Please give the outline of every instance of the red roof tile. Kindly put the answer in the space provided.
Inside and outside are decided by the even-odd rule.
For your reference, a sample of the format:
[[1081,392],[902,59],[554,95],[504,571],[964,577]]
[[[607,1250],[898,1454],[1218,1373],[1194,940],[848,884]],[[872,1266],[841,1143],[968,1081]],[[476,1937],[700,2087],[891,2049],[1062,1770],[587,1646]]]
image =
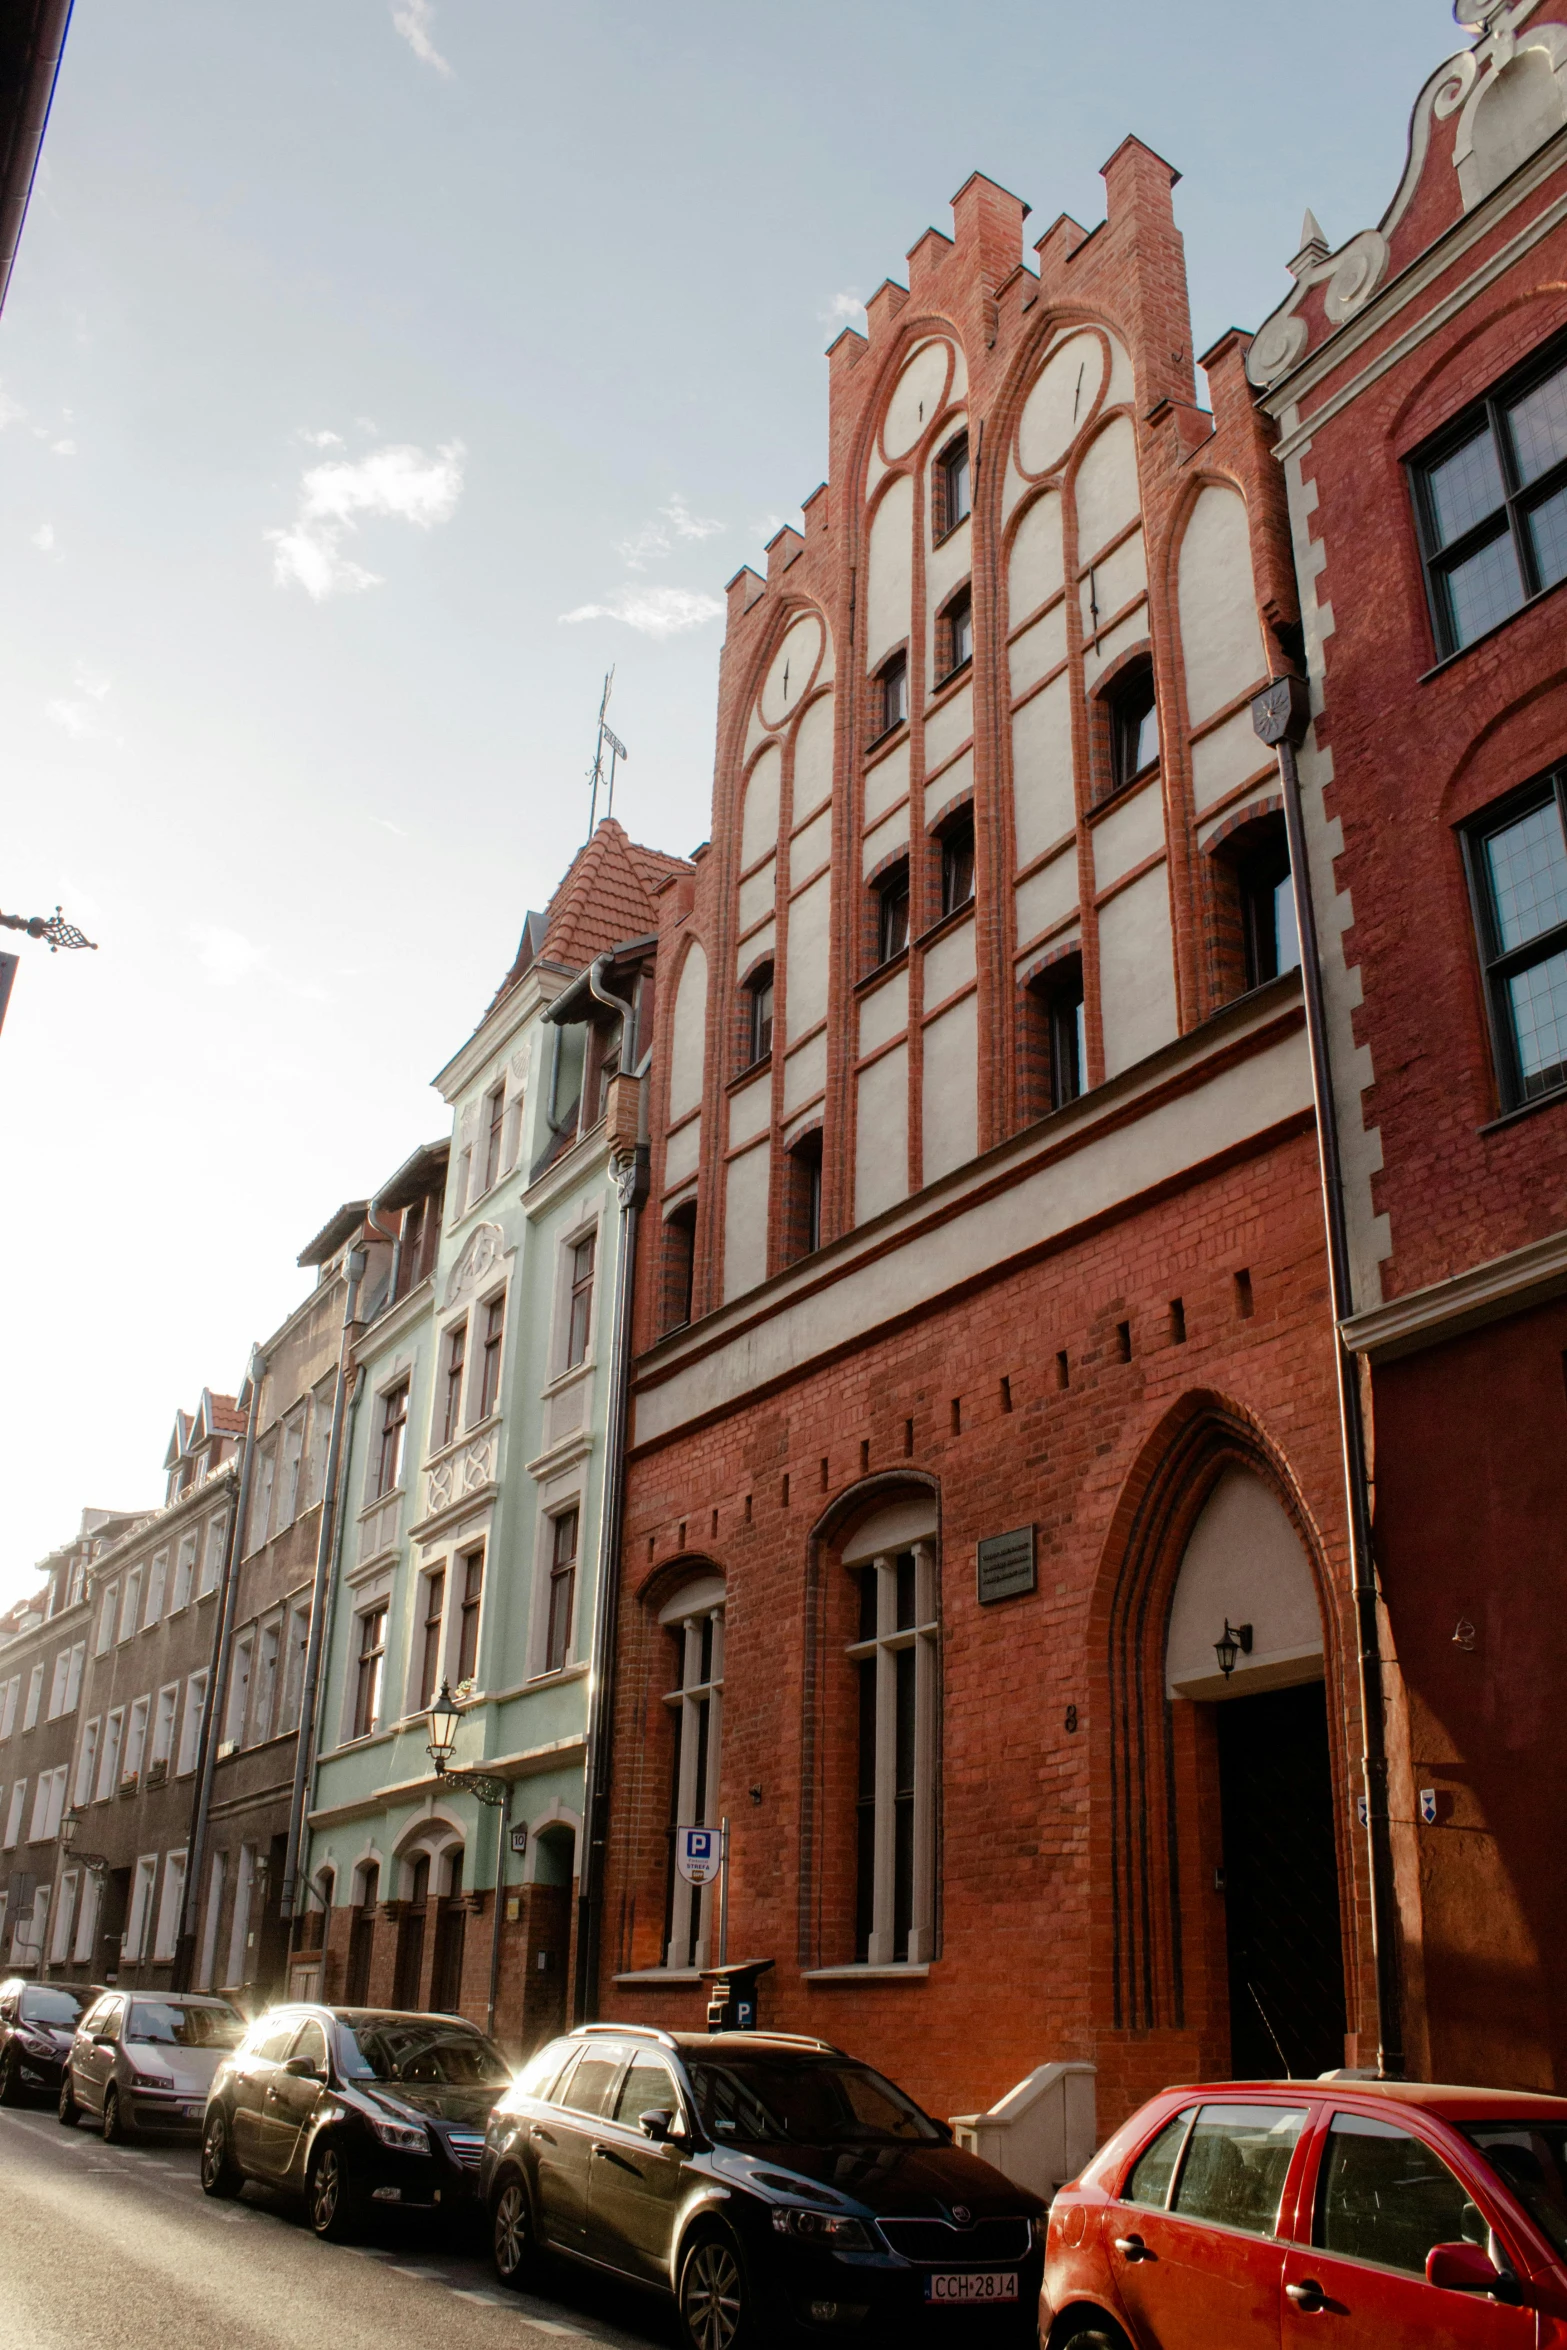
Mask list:
[[[667,878],[693,870],[686,860],[632,842],[616,820],[605,818],[573,860],[546,909],[539,956],[576,971],[622,941],[644,936],[658,928],[658,915],[653,893]],[[520,955],[487,1009],[493,1009],[518,981],[526,964]]]

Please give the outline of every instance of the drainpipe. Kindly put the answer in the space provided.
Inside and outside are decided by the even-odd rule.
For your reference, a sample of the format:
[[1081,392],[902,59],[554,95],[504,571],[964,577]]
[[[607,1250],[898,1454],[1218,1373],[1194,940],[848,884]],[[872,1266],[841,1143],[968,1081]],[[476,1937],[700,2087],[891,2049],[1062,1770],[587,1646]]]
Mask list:
[[1389,1816],[1383,1668],[1366,1444],[1358,1362],[1343,1342],[1342,1325],[1355,1308],[1339,1135],[1310,872],[1303,824],[1296,750],[1311,725],[1310,690],[1305,678],[1277,677],[1251,704],[1254,730],[1278,755],[1297,924],[1330,1267],[1342,1450],[1351,1541],[1373,1954],[1377,2013],[1377,2078],[1404,2077],[1397,1939],[1397,1906]]
[[344,1259],[347,1277],[339,1361],[323,1493],[291,1799],[285,1865],[280,1900],[280,1917],[290,1921],[294,1912],[305,1807],[314,1755],[317,1709],[317,1688],[323,1644],[324,1621],[340,1502],[339,1485],[348,1370],[360,1288],[368,1259],[364,1247],[355,1245]]
[[268,1366],[259,1346],[253,1346],[248,1366],[249,1404],[239,1466],[238,1490],[226,1538],[212,1653],[209,1661],[207,1698],[198,1743],[196,1788],[187,1843],[187,1865],[180,1933],[171,1975],[171,1989],[187,1992],[192,1986],[198,1920],[207,1865],[217,1732],[227,1701],[241,1543],[249,1507],[262,1382]]
[[[585,1760],[583,1849],[580,1857],[573,2018],[578,2023],[592,2019],[596,2002],[613,1725],[613,1694],[628,1416],[635,1256],[640,1207],[647,1191],[649,1160],[645,1077],[650,1053],[633,1073],[641,1090],[638,1140],[634,1154],[615,1168],[620,1216],[600,1530]],[[611,958],[601,955],[589,970],[589,989],[596,1000],[621,1016],[621,1073],[634,1040],[634,1005],[610,993],[602,983]]]
[[501,1959],[501,1930],[514,1783],[508,1778],[503,1784],[503,1794],[499,1815],[486,2028],[489,2038],[494,2039]]

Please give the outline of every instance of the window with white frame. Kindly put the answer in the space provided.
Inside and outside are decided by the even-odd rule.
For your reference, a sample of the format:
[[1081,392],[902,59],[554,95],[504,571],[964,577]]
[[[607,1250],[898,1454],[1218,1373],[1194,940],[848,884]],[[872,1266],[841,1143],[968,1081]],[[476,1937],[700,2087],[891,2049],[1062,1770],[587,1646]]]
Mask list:
[[128,1911],[123,1953],[125,1960],[134,1963],[143,1957],[157,1866],[156,1854],[139,1857],[136,1864]]
[[12,1785],[6,1816],[4,1843],[6,1849],[15,1848],[19,1838],[28,1782],[23,1778]]
[[113,1796],[118,1785],[119,1767],[124,1729],[124,1709],[119,1707],[106,1716],[95,1798],[103,1800]]
[[855,1956],[861,1964],[925,1963],[933,1954],[938,1632],[935,1542],[900,1533],[910,1513],[892,1510],[866,1531],[873,1538],[879,1525],[892,1535],[867,1558],[862,1544],[850,1545],[843,1560],[858,1588],[858,1636],[845,1650],[857,1684],[856,1855]]
[[422,1574],[419,1585],[420,1605],[416,1635],[418,1667],[413,1694],[415,1711],[427,1710],[438,1693],[442,1678],[442,1650],[447,1572],[444,1562]]
[[35,1890],[30,1918],[18,1924],[13,1942],[13,1956],[24,1963],[41,1964],[43,1960],[46,1931],[52,1888],[47,1884],[41,1884]]
[[192,1590],[199,1539],[196,1531],[192,1530],[182,1536],[177,1553],[169,1612],[177,1612],[188,1603]]
[[89,1870],[86,1874],[78,1904],[72,1958],[77,1964],[90,1962],[96,1938],[102,1897],[103,1879]]
[[478,1371],[478,1392],[470,1413],[470,1420],[475,1423],[483,1421],[498,1409],[504,1344],[505,1298],[503,1293],[486,1301],[479,1312],[480,1353]]
[[458,1556],[454,1586],[459,1605],[456,1666],[459,1687],[476,1682],[478,1669],[479,1641],[485,1566],[485,1544],[479,1543]]
[[78,1751],[73,1789],[73,1801],[76,1806],[83,1806],[92,1800],[101,1734],[101,1720],[96,1717],[84,1725]]
[[86,1643],[76,1642],[68,1653],[66,1680],[61,1711],[65,1713],[73,1712],[79,1703],[86,1658]]
[[29,1833],[29,1842],[51,1841],[57,1834],[65,1803],[68,1766],[62,1765],[40,1775],[36,1783],[32,1817]]
[[245,1548],[247,1556],[260,1548],[268,1538],[271,1521],[272,1501],[277,1465],[277,1442],[274,1436],[258,1447]]
[[122,1767],[122,1780],[139,1780],[145,1759],[148,1728],[151,1708],[151,1693],[135,1700],[129,1711],[125,1749]]
[[70,1651],[62,1649],[55,1656],[51,1673],[49,1700],[45,1716],[46,1720],[53,1721],[65,1711],[65,1690],[69,1671]]
[[484,1118],[484,1149],[482,1191],[487,1192],[493,1187],[501,1174],[505,1102],[504,1081],[486,1096]]
[[241,1846],[237,1870],[225,1982],[236,1988],[250,1979],[249,1953],[251,1942],[250,1916],[255,1874],[256,1848],[248,1843]]
[[303,1686],[309,1639],[310,1607],[308,1601],[294,1604],[289,1614],[282,1671],[282,1697],[277,1726],[280,1735],[298,1727],[301,1718]]
[[233,1746],[241,1745],[244,1739],[254,1655],[255,1631],[253,1625],[237,1638],[233,1651],[224,1738]]
[[179,1693],[178,1683],[168,1684],[158,1692],[153,1718],[150,1762],[152,1766],[162,1765],[167,1770],[172,1754]]
[[63,1874],[60,1881],[59,1901],[55,1913],[54,1926],[50,1944],[50,1958],[53,1963],[63,1963],[67,1958],[76,1911],[80,1882],[80,1873],[71,1869]]
[[167,1586],[170,1553],[164,1549],[153,1557],[148,1574],[146,1604],[142,1622],[149,1627],[161,1618]]
[[565,1325],[564,1368],[573,1369],[587,1358],[591,1341],[597,1234],[595,1229],[578,1238],[567,1248],[567,1291]]
[[24,1732],[30,1731],[37,1725],[42,1698],[45,1669],[41,1662],[34,1665],[29,1676],[23,1723]]
[[0,1741],[8,1739],[14,1731],[21,1686],[21,1675],[13,1675],[0,1688]]
[[437,1447],[443,1447],[452,1443],[461,1430],[461,1409],[466,1357],[467,1323],[466,1317],[445,1331],[443,1338],[438,1403]]
[[276,1524],[278,1529],[291,1525],[303,1505],[301,1494],[306,1432],[306,1405],[302,1402],[289,1415],[284,1424],[281,1439],[277,1497]]
[[117,1636],[122,1643],[127,1640],[139,1629],[140,1607],[144,1570],[138,1566],[128,1575],[124,1588]]
[[311,1402],[310,1433],[306,1464],[304,1492],[301,1509],[312,1507],[321,1502],[325,1490],[333,1413],[333,1382],[324,1382],[313,1394]]
[[165,1862],[152,1954],[157,1961],[173,1959],[177,1947],[183,1904],[187,1859],[184,1849],[168,1853]]
[[221,1512],[207,1522],[203,1548],[199,1595],[203,1596],[215,1590],[220,1580],[229,1525],[228,1512]]
[[372,1465],[374,1482],[371,1498],[377,1498],[398,1488],[402,1481],[410,1383],[406,1377],[381,1396],[378,1441]]
[[357,1647],[351,1737],[371,1736],[381,1722],[389,1603],[383,1597],[361,1612],[357,1620]]
[[282,1618],[276,1618],[260,1627],[256,1653],[254,1692],[251,1719],[250,1743],[261,1743],[271,1736],[282,1635]]
[[177,1763],[177,1773],[182,1775],[195,1769],[198,1757],[202,1723],[204,1718],[209,1675],[204,1669],[191,1675],[187,1683]]
[[570,1657],[573,1622],[581,1508],[575,1503],[547,1519],[549,1550],[549,1577],[543,1669],[547,1672],[561,1671]]
[[95,1655],[104,1655],[112,1644],[119,1596],[118,1581],[108,1584],[102,1595],[98,1617],[94,1648]]
[[723,1674],[724,1586],[720,1577],[708,1573],[683,1587],[659,1610],[659,1619],[670,1638],[673,1686],[663,1695],[674,1729],[670,1866],[667,1903],[666,1965],[681,1968],[706,1966],[714,1955],[714,1888],[687,1885],[673,1866],[673,1830],[685,1826],[716,1825],[719,1820]]

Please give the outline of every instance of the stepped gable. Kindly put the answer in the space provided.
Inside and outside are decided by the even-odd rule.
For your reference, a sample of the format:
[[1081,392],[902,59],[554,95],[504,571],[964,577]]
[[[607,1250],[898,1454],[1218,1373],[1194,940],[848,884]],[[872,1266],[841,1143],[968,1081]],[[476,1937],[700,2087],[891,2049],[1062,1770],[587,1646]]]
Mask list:
[[693,870],[686,860],[632,842],[616,819],[605,818],[577,854],[547,906],[542,921],[542,942],[533,936],[532,921],[524,933],[523,947],[486,1011],[500,1003],[538,956],[577,971],[622,941],[647,935],[659,926],[653,893],[670,877]]

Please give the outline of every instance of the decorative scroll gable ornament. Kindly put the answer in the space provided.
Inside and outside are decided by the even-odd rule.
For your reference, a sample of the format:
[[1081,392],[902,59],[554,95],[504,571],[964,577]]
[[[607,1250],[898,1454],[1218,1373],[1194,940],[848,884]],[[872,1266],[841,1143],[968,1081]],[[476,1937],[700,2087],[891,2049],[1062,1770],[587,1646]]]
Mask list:
[[[1537,21],[1525,37],[1520,37],[1545,0],[1454,0],[1454,20],[1477,37],[1473,47],[1448,60],[1429,77],[1413,109],[1405,170],[1392,203],[1376,228],[1362,231],[1336,252],[1329,253],[1309,212],[1300,252],[1288,266],[1296,288],[1259,330],[1246,356],[1247,379],[1259,390],[1270,390],[1301,361],[1313,339],[1313,325],[1302,309],[1309,290],[1323,286],[1322,313],[1329,332],[1345,324],[1370,299],[1387,274],[1392,240],[1415,198],[1430,159],[1433,126],[1456,119],[1451,156],[1462,214],[1473,209],[1567,121],[1567,25]],[[1402,254],[1400,269],[1414,256]]]
[[449,1276],[444,1303],[449,1308],[484,1280],[503,1252],[504,1238],[500,1227],[492,1222],[478,1224],[469,1236]]

